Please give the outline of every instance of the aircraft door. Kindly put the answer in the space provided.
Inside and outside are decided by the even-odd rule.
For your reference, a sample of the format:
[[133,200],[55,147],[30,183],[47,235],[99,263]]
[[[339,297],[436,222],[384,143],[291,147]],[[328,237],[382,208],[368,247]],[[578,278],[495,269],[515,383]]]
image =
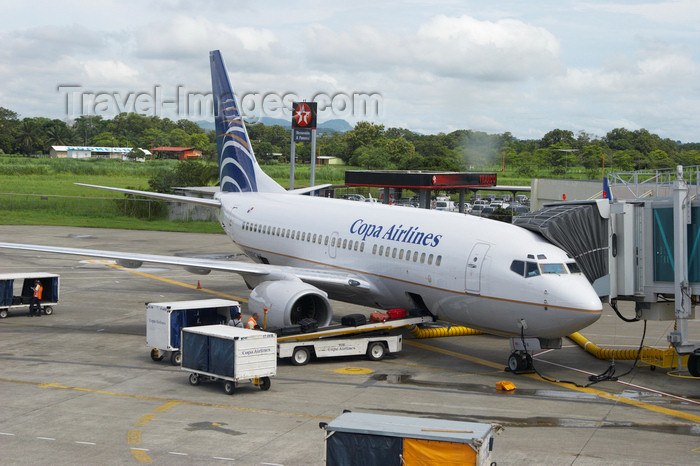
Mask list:
[[328,251],[329,257],[334,258],[336,257],[336,254],[337,246],[340,240],[338,232],[333,232],[331,235],[328,247]]
[[472,249],[468,257],[466,266],[465,289],[466,292],[472,294],[480,294],[480,282],[482,265],[487,252],[490,247],[488,244],[482,243],[477,243]]

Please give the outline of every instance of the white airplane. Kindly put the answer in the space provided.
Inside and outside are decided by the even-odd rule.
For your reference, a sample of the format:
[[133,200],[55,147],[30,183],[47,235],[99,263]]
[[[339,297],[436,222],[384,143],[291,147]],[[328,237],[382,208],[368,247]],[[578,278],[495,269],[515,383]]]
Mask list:
[[220,173],[220,191],[211,200],[117,188],[86,185],[99,188],[217,208],[223,229],[254,263],[8,243],[0,243],[0,247],[116,259],[123,266],[138,267],[144,262],[178,265],[198,274],[214,270],[233,272],[242,275],[251,290],[249,312],[262,312],[266,307],[268,328],[289,325],[311,316],[323,327],[332,321],[331,299],[383,309],[400,308],[421,310],[436,317],[498,335],[520,338],[556,339],[582,329],[599,319],[603,304],[572,258],[537,234],[510,224],[477,217],[450,215],[425,209],[403,209],[390,206],[301,195],[319,186],[288,192],[263,172],[255,157],[219,50],[210,53]]

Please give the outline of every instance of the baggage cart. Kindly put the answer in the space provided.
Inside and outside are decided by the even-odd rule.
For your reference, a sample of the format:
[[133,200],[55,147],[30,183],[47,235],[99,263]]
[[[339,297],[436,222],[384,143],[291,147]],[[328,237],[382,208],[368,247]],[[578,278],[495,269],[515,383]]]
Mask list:
[[240,312],[240,305],[238,301],[219,299],[198,300],[173,302],[147,303],[146,314],[146,343],[151,349],[151,358],[155,361],[160,361],[170,352],[170,360],[173,365],[180,365],[181,361],[180,342],[182,328],[206,325],[223,324],[227,323],[234,311]]
[[41,311],[47,315],[51,315],[54,311],[53,306],[58,305],[59,295],[59,275],[50,273],[40,272],[32,273],[12,273],[0,274],[0,318],[6,318],[10,312],[24,307],[28,312],[33,294],[32,287],[38,278],[43,288],[42,298],[40,299]]
[[397,465],[408,464],[440,464],[485,465],[494,464],[492,455],[494,432],[501,428],[497,425],[436,419],[348,412],[344,413],[327,424],[323,423],[318,424],[325,429],[326,461],[327,466],[338,465],[393,464]]
[[181,350],[182,354],[182,370],[189,372],[189,383],[197,386],[203,381],[222,381],[225,393],[231,395],[241,383],[252,383],[264,391],[269,389],[271,385],[270,378],[276,374],[276,342],[276,334],[262,331],[245,329],[224,325],[212,325],[208,326],[182,328]]

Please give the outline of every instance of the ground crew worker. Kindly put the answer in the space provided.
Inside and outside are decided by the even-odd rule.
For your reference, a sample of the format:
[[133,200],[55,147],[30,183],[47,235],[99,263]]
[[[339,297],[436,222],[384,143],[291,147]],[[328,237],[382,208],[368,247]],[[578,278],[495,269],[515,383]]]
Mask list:
[[231,320],[229,320],[228,325],[231,326],[242,328],[244,327],[241,321],[241,315],[240,311],[234,310],[235,311],[231,311]]
[[36,308],[37,317],[41,315],[41,308],[40,301],[42,297],[43,292],[43,288],[39,280],[35,280],[35,284],[32,288],[33,294],[30,303],[29,316],[33,316]]
[[248,320],[246,328],[251,329],[256,329],[260,330],[261,328],[257,323],[257,319],[259,318],[259,314],[256,312]]

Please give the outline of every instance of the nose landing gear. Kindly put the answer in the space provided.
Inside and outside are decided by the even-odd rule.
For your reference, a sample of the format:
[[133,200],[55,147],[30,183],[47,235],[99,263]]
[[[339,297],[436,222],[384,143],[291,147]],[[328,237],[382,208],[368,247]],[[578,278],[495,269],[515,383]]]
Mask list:
[[511,372],[520,374],[523,373],[534,373],[533,358],[529,353],[525,351],[515,351],[508,357],[508,365],[507,369]]

